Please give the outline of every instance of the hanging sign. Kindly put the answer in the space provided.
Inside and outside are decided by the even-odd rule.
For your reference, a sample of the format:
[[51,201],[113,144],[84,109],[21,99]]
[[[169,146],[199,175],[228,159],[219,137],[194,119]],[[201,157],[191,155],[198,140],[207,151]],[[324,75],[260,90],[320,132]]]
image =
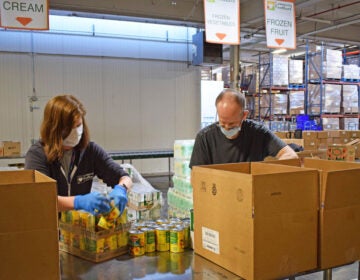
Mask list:
[[239,0],[204,0],[205,29],[206,41],[210,43],[224,44],[237,45],[240,43],[240,7]]
[[270,48],[296,49],[296,31],[295,8],[295,0],[264,0],[265,16],[266,33],[267,43],[267,47]]
[[0,0],[0,26],[6,28],[18,29],[35,30],[49,30],[49,11],[48,0],[20,0],[22,1],[14,0]]

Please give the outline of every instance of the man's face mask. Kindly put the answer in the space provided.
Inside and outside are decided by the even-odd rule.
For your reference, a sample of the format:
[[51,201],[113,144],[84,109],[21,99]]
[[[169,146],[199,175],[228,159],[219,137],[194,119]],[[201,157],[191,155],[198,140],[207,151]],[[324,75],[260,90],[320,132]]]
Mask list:
[[227,131],[224,127],[220,126],[219,126],[222,133],[228,138],[230,138],[234,137],[237,133],[241,131],[241,126],[235,127],[228,130]]
[[79,143],[83,133],[83,126],[81,123],[81,125],[77,127],[72,129],[70,133],[63,141],[63,146],[72,147],[74,147]]

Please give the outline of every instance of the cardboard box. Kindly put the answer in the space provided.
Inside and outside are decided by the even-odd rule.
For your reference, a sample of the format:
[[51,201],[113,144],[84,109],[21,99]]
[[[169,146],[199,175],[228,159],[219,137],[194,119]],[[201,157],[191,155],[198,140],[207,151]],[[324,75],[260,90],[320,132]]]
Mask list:
[[319,199],[318,180],[318,170],[281,165],[258,163],[237,163],[193,167],[191,179],[194,191],[194,214],[195,252],[243,278],[250,280],[282,278],[316,268],[317,262],[318,203]]
[[303,147],[304,145],[304,139],[288,139],[284,138],[286,139],[281,139],[284,143],[289,144],[291,144],[292,143]]
[[20,142],[6,141],[0,141],[0,156],[5,157],[13,157],[20,156],[21,152],[21,144]]
[[318,132],[316,131],[302,131],[302,138],[306,140],[314,140],[318,138],[318,136],[317,138]]
[[[358,233],[360,226],[360,190],[358,187],[358,179],[360,175],[360,163],[326,160],[310,158],[303,158],[303,166],[307,168],[315,168],[319,170],[320,174],[320,198],[319,205],[320,209],[319,216],[319,237],[318,260],[318,269],[322,270],[340,266],[356,261],[360,259],[360,241],[358,237]],[[275,164],[284,164],[294,166],[299,166],[298,160],[279,160],[268,163]]]
[[320,185],[320,210],[319,253],[319,269],[325,269],[340,266],[356,261],[360,259],[360,240],[358,235],[360,226],[360,190],[359,186],[360,170],[360,163],[323,160],[306,158],[304,161],[304,166],[310,168],[317,168],[321,170]]
[[360,139],[356,139],[344,144],[333,144],[328,146],[327,153],[327,159],[332,160],[351,161],[355,161],[356,154],[355,153],[355,145],[360,143]]
[[58,236],[57,188],[54,180],[36,171],[28,170],[23,170],[19,171],[0,171],[0,211],[1,215],[0,224],[0,279],[60,279]]

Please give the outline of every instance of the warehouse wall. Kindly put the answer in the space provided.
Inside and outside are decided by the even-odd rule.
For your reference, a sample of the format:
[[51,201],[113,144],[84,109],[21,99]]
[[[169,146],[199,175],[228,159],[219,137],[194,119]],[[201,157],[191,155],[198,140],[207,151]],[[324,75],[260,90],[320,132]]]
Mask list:
[[[87,37],[76,37],[79,42],[71,48],[72,41],[60,36],[49,35],[54,39],[44,38],[44,33],[37,37],[33,33],[7,32],[0,33],[0,117],[1,121],[0,132],[0,140],[21,140],[23,153],[27,150],[33,139],[37,139],[44,106],[51,96],[63,93],[70,93],[80,98],[88,109],[87,119],[91,132],[92,139],[108,150],[127,150],[172,148],[175,139],[193,139],[200,126],[200,69],[191,66],[183,59],[179,59],[179,53],[169,46],[161,49],[161,43],[155,51],[159,53],[159,59],[152,53],[146,55],[152,59],[145,59],[143,46],[140,40],[132,59],[129,53],[134,52],[134,47],[123,49],[123,57],[105,56],[106,42],[96,38],[96,42]],[[134,166],[144,173],[161,172],[167,171],[167,159],[148,159],[134,161]],[[97,50],[89,53],[87,46]],[[87,55],[81,54],[82,48]],[[162,60],[165,55],[168,60]],[[94,48],[95,42],[98,47]],[[187,53],[186,48],[183,53]]]

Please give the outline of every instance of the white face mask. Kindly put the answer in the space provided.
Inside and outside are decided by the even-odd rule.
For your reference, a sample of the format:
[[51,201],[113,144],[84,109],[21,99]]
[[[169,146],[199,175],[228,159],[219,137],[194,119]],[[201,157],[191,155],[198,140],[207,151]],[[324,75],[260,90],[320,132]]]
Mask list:
[[241,131],[241,127],[239,126],[240,127],[235,127],[228,130],[227,130],[224,128],[220,126],[221,131],[226,137],[230,139],[240,132]]
[[81,125],[77,127],[72,129],[70,133],[63,141],[63,146],[70,147],[74,147],[79,143],[83,133],[83,126],[81,123]]

